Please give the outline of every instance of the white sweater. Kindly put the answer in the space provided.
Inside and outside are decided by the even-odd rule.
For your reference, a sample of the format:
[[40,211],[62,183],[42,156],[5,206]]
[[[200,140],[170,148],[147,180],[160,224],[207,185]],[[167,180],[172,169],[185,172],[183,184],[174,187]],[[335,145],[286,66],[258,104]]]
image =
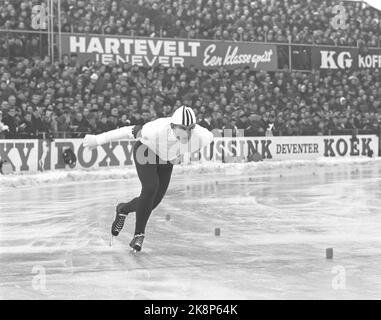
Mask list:
[[[203,147],[211,143],[213,139],[213,134],[208,130],[198,125],[193,129],[190,141],[187,143],[182,143],[176,138],[170,125],[171,121],[171,117],[160,118],[145,124],[142,128],[141,135],[138,139],[158,155],[162,160],[171,161],[186,153],[191,153],[199,150]],[[134,126],[127,126],[100,134],[96,136],[97,144],[100,145],[109,142],[122,139],[134,139],[133,130]]]

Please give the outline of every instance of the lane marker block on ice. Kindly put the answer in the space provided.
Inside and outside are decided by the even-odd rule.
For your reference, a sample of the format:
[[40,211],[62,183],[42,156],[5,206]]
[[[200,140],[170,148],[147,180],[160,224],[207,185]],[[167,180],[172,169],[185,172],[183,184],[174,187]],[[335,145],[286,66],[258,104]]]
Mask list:
[[326,248],[326,259],[332,259],[333,257],[333,248]]

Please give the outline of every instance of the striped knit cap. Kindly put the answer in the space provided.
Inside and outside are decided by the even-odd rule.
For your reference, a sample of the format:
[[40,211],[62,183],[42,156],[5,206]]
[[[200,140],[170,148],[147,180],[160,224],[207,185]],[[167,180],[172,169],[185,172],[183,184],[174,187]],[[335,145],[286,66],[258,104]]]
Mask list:
[[196,118],[193,110],[189,107],[185,105],[183,105],[177,109],[176,110],[173,114],[171,118],[171,123],[180,125],[189,126],[196,123]]

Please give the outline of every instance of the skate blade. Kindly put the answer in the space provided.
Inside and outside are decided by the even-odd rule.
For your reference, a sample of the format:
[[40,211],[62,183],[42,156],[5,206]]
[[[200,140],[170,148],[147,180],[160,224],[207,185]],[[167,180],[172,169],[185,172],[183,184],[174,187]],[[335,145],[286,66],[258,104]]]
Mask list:
[[113,245],[113,240],[114,236],[111,236],[110,239],[109,246],[112,247]]
[[136,253],[140,252],[142,249],[141,247],[137,248],[136,247],[132,247],[131,250],[131,252]]

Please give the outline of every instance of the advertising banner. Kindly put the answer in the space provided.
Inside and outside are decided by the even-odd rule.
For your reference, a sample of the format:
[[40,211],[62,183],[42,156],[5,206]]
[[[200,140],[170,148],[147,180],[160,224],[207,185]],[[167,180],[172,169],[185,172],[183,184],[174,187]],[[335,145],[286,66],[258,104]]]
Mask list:
[[39,141],[34,139],[29,139],[23,140],[0,140],[0,160],[11,164],[12,168],[14,172],[36,172],[38,167],[38,151],[40,150],[39,145]]
[[313,69],[340,70],[346,70],[351,69],[355,70],[362,69],[381,69],[381,49],[367,49],[366,51],[360,52],[358,48],[351,48],[319,47],[313,47],[311,53],[311,64]]
[[358,50],[357,48],[347,48],[323,47],[312,47],[311,54],[311,65],[313,69],[341,70],[355,69],[357,64]]
[[368,156],[369,157],[378,157],[378,137],[375,135],[359,135],[354,137],[346,135],[347,136],[308,136],[298,137],[294,136],[282,137],[256,137],[234,138],[215,138],[213,143],[208,147],[198,153],[198,155],[191,155],[191,161],[212,161],[221,162],[233,157],[246,158],[250,153],[259,152],[264,160],[312,160],[324,157],[334,158]]
[[152,67],[160,64],[166,67],[189,67],[192,65],[199,69],[215,69],[220,67],[224,67],[228,69],[234,69],[240,67],[249,67],[254,70],[276,70],[278,66],[277,60],[277,45],[251,43],[245,42],[202,41],[193,39],[185,40],[154,38],[136,38],[121,36],[97,35],[68,35],[66,34],[62,36],[62,47],[63,53],[69,54],[77,54],[80,61],[84,63],[89,60],[92,61],[98,61],[105,65],[109,64],[113,61],[117,64],[129,63],[135,65],[146,67]]
[[[183,162],[209,162],[229,162],[233,158],[246,159],[248,155],[259,152],[264,160],[313,160],[323,157],[332,158],[355,157],[369,157],[373,158],[378,156],[379,138],[375,135],[363,135],[353,136],[348,135],[344,136],[313,136],[263,137],[217,138],[209,145],[198,151],[184,157]],[[103,145],[90,151],[82,146],[82,139],[57,139],[53,142],[42,140],[0,140],[0,159],[7,161],[11,164],[15,172],[31,172],[63,169],[67,168],[86,169],[114,167],[121,167],[133,165],[133,158],[132,149],[137,140],[122,140]],[[63,154],[69,148],[74,152],[77,162],[71,165],[65,164]]]
[[381,49],[368,49],[366,53],[360,53],[358,57],[358,68],[361,69],[365,69],[363,68],[370,69],[381,69]]

